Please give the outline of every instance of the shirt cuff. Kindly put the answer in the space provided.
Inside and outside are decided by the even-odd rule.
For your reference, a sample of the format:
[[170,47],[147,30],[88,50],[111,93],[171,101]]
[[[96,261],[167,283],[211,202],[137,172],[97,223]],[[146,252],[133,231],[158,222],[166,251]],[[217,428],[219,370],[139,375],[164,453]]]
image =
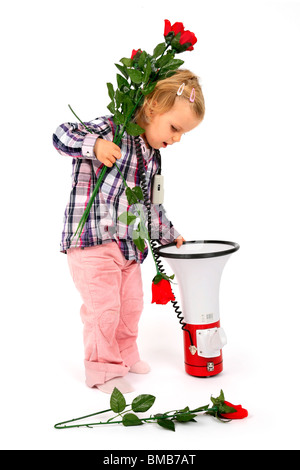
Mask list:
[[172,226],[168,234],[164,236],[163,234],[162,238],[158,241],[162,244],[160,245],[165,245],[170,243],[176,240],[181,234]]
[[94,151],[94,146],[96,141],[99,136],[95,134],[87,134],[84,139],[82,145],[82,157],[89,159],[95,159],[96,157]]

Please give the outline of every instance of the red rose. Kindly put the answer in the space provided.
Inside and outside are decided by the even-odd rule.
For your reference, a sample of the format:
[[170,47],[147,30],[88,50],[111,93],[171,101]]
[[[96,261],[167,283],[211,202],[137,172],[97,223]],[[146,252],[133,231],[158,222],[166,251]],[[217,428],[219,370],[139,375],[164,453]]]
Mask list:
[[164,35],[165,37],[170,33],[172,29],[171,28],[171,24],[169,20],[165,20],[165,24]]
[[141,52],[141,49],[135,50],[133,48],[132,52],[131,59],[133,59],[137,53]]
[[247,417],[248,416],[248,412],[245,408],[244,410],[241,405],[234,405],[229,402],[225,401],[224,400],[224,404],[236,410],[236,412],[228,413],[221,413],[221,416],[228,419],[242,419]]
[[173,34],[175,35],[179,33],[183,33],[184,31],[184,26],[182,22],[177,22],[172,25],[171,24],[169,20],[165,20],[165,25],[164,36],[166,36],[171,32],[175,33]]
[[161,304],[165,305],[166,304],[170,301],[175,299],[174,295],[172,291],[171,286],[169,281],[165,279],[162,279],[157,283],[152,282],[152,303]]
[[[193,46],[197,41],[195,34],[190,31],[184,29],[184,26],[182,22],[177,22],[172,25],[169,20],[165,20],[164,36],[165,36],[167,43],[170,42],[177,52],[183,52],[185,49],[190,51],[194,49]],[[180,33],[179,41],[179,45],[174,39]],[[178,37],[177,40],[178,42]]]
[[180,44],[183,45],[187,43],[188,43],[192,44],[186,49],[190,51],[194,49],[193,46],[197,41],[195,34],[189,31],[184,31],[181,35],[180,40]]

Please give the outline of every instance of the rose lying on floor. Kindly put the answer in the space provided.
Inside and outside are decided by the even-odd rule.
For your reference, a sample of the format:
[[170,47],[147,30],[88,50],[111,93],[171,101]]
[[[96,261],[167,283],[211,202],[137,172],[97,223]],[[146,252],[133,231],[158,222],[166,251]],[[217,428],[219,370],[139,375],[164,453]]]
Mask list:
[[219,419],[231,420],[234,419],[242,419],[248,417],[248,411],[240,405],[234,405],[227,401],[226,402],[222,389],[218,398],[211,397],[211,400],[214,406],[207,411],[207,413],[212,415]]
[[224,400],[224,404],[227,406],[236,410],[235,412],[224,413],[220,413],[223,418],[232,419],[242,419],[248,417],[248,411],[245,409],[240,405],[234,405],[229,402],[225,401]]
[[[154,395],[143,394],[136,397],[131,404],[127,404],[124,395],[115,387],[110,398],[110,408],[102,411],[58,423],[53,426],[57,429],[63,429],[77,427],[92,427],[100,425],[117,424],[122,424],[126,427],[131,426],[136,426],[148,423],[155,423],[167,430],[175,431],[175,423],[182,423],[197,422],[195,419],[199,413],[210,415],[225,423],[233,419],[240,419],[248,416],[248,412],[239,405],[238,406],[232,405],[224,400],[224,394],[222,389],[218,398],[211,397],[212,407],[206,405],[191,409],[187,406],[183,409],[173,410],[144,417],[140,417],[135,413],[144,413],[152,407],[156,399]],[[106,421],[91,422],[78,424],[74,423],[84,419],[93,418],[97,415],[111,412],[116,413]],[[231,414],[232,418],[228,419]]]

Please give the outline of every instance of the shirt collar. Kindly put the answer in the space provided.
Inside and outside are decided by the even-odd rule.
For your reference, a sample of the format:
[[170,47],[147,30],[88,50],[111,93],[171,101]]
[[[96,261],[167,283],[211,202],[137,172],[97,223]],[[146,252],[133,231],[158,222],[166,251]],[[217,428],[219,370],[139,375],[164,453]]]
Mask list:
[[139,135],[139,136],[141,147],[142,152],[144,160],[148,162],[149,161],[152,159],[155,153],[155,151],[151,146],[147,147],[146,143],[141,135]]

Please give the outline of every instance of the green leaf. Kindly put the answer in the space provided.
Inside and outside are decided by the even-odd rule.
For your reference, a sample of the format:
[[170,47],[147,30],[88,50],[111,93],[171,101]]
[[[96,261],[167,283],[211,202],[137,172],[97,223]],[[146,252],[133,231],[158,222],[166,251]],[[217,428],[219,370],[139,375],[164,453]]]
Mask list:
[[140,252],[141,251],[143,253],[145,249],[145,244],[144,239],[143,239],[139,236],[139,232],[135,230],[133,232],[133,241],[136,246]]
[[168,276],[164,273],[159,272],[155,277],[154,277],[152,281],[154,284],[158,284],[162,279],[168,280],[169,282],[174,279],[175,275]]
[[136,136],[140,135],[144,133],[144,129],[142,128],[138,125],[132,122],[128,122],[126,125],[126,131],[129,135]]
[[125,426],[135,426],[143,424],[141,420],[135,414],[131,413],[127,413],[123,416],[122,423]]
[[136,196],[139,200],[144,200],[143,194],[142,190],[140,186],[137,186],[132,188],[132,191]]
[[128,58],[123,58],[119,61],[121,62],[127,67],[132,67],[133,63],[133,60]]
[[160,70],[159,73],[158,79],[161,80],[166,79],[164,78],[168,78],[172,76],[176,73],[176,71],[168,70],[167,66],[166,68]]
[[115,64],[115,65],[125,77],[127,79],[128,79],[128,75],[126,66],[118,64]]
[[117,125],[119,125],[124,124],[125,118],[125,117],[122,113],[117,110],[115,111],[114,120]]
[[143,74],[139,70],[133,69],[128,69],[128,74],[131,79],[133,83],[138,84],[142,83],[143,79]]
[[147,394],[143,394],[138,396],[133,400],[132,405],[132,410],[135,412],[145,412],[152,407],[152,406],[155,401],[156,397],[152,395]]
[[165,413],[158,413],[154,415],[154,418],[159,419],[167,419],[168,417],[169,416]]
[[[133,110],[135,106],[135,104],[131,98],[127,95],[124,95],[124,99],[123,104],[124,108],[124,112],[127,117],[131,116]],[[123,91],[127,93],[125,89]]]
[[153,52],[153,57],[155,58],[163,54],[165,50],[166,46],[166,44],[165,43],[161,43],[159,44],[158,44],[155,48]]
[[107,107],[112,114],[115,114],[115,106],[113,100]]
[[173,71],[178,69],[184,62],[183,60],[177,59],[173,59],[165,66],[160,69],[160,70],[163,74],[165,71]]
[[194,418],[198,415],[188,412],[184,412],[186,413],[180,413],[176,414],[176,420],[179,422],[184,422],[195,421]]
[[148,239],[148,233],[146,227],[145,227],[139,223],[135,233],[136,233],[137,235],[138,233],[140,238],[146,240],[144,239]]
[[130,86],[127,80],[119,74],[117,74],[117,83],[120,90],[122,91],[122,88],[125,87],[129,89],[130,87]]
[[190,409],[188,406],[186,407],[185,408],[178,411],[180,413],[185,413],[190,411]]
[[125,211],[127,212],[123,212],[118,218],[118,220],[119,220],[126,225],[129,225],[135,221],[137,217],[132,213],[129,211]]
[[149,58],[146,64],[144,76],[143,81],[145,83],[147,83],[149,80],[152,69],[151,62]]
[[109,96],[112,101],[114,100],[114,93],[115,95],[113,85],[111,83],[107,83],[108,92]]
[[131,188],[127,187],[125,191],[125,192],[127,199],[129,205],[132,205],[137,203],[138,202],[138,198],[137,197],[134,193]]
[[122,103],[123,103],[125,95],[118,89],[117,88],[115,96],[116,100],[116,105],[118,109]]
[[173,55],[171,54],[167,54],[163,56],[156,61],[156,65],[159,69],[160,68],[167,65],[173,58]]
[[144,65],[146,60],[147,54],[144,50],[139,57],[138,63],[138,67],[141,69],[143,69]]
[[216,416],[219,414],[229,413],[233,413],[237,411],[236,409],[225,404],[224,401],[225,399],[223,389],[222,391],[221,389],[220,394],[217,398],[211,397],[211,400],[214,406],[213,408],[215,409]]
[[120,413],[121,412],[125,409],[126,405],[126,402],[124,397],[122,393],[115,387],[111,395],[110,402],[111,409],[116,413]]
[[155,277],[154,277],[152,281],[154,284],[158,284],[163,278],[163,277],[162,273],[157,274]]
[[199,412],[206,411],[209,407],[209,405],[204,405],[206,406],[202,406],[198,408],[193,410],[193,412],[197,413]]
[[164,428],[175,432],[175,425],[173,421],[169,419],[158,419],[157,422],[160,426]]
[[225,398],[224,395],[223,390],[221,390],[220,393],[219,397],[215,398],[211,396],[211,400],[213,404],[217,406],[224,403]]
[[234,408],[227,405],[223,403],[223,404],[218,405],[218,412],[221,414],[234,413],[238,411]]
[[148,95],[148,94],[152,93],[153,89],[154,90],[157,83],[157,81],[155,81],[150,83],[141,90],[144,96]]

